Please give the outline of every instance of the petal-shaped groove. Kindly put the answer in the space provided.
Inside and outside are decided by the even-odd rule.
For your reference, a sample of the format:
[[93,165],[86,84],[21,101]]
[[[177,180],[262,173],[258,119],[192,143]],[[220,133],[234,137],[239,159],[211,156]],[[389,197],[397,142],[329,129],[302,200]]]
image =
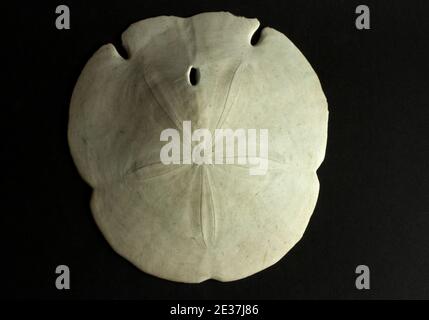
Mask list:
[[200,206],[202,232],[203,238],[206,246],[214,246],[216,238],[216,213],[213,199],[211,181],[209,174],[210,167],[204,166],[200,166],[201,176],[201,208]]

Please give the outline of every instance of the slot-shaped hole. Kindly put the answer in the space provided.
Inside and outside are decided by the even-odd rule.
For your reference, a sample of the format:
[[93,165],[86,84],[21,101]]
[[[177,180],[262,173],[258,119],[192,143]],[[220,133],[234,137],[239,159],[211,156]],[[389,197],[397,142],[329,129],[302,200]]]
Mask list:
[[112,39],[111,40],[112,45],[114,46],[117,52],[123,59],[128,60],[130,56],[127,48],[125,47],[123,41],[122,43],[121,35],[119,34]]
[[255,31],[251,37],[250,42],[250,43],[252,46],[256,46],[259,43],[261,35],[261,32],[263,28],[260,25]]
[[198,84],[200,79],[200,73],[198,68],[192,67],[191,67],[189,71],[189,83],[193,86],[194,86]]

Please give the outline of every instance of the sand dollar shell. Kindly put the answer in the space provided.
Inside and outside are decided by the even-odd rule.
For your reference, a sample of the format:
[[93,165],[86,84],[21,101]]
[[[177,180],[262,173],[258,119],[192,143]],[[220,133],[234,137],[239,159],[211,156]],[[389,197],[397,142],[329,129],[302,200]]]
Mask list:
[[[319,187],[316,171],[323,160],[326,146],[328,117],[327,102],[316,74],[303,55],[285,35],[271,28],[264,28],[257,43],[253,46],[250,40],[259,26],[258,20],[239,17],[223,12],[201,14],[188,18],[164,16],[143,20],[132,25],[124,32],[122,39],[129,56],[125,60],[111,44],[101,47],[87,63],[75,87],[70,108],[69,142],[73,158],[82,176],[94,189],[91,208],[97,224],[114,250],[145,272],[166,279],[183,282],[200,282],[211,278],[223,281],[230,281],[246,277],[272,265],[284,256],[302,236],[316,203]],[[165,165],[160,161],[160,150],[165,144],[159,137],[165,128],[174,128],[183,133],[183,121],[191,121],[193,129],[206,128],[211,132],[219,128],[267,129],[269,133],[268,168],[265,175],[250,175],[247,165],[227,164],[200,165],[188,164]]]

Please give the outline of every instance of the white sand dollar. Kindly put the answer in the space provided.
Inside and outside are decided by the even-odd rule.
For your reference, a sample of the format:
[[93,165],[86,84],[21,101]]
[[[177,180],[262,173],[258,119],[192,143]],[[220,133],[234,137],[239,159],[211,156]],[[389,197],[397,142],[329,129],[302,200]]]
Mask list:
[[[114,250],[145,272],[166,279],[183,282],[200,282],[210,278],[222,281],[231,281],[249,276],[272,265],[284,256],[301,238],[316,204],[319,188],[316,172],[324,157],[326,147],[328,114],[327,103],[316,74],[303,55],[285,35],[271,28],[264,28],[256,45],[249,43],[259,24],[257,20],[240,17],[224,12],[198,14],[189,18],[164,16],[143,20],[130,26],[121,37],[129,59],[122,58],[111,44],[102,46],[87,63],[75,87],[71,103],[68,135],[72,155],[81,175],[94,188],[91,208],[97,224]],[[191,121],[193,129],[206,128],[212,132],[217,128],[269,129],[268,168],[265,175],[250,175],[245,165],[231,164],[185,164],[165,165],[160,160],[160,151],[165,144],[159,136],[166,127],[183,130],[183,121]],[[194,67],[197,84],[191,84],[189,74]]]

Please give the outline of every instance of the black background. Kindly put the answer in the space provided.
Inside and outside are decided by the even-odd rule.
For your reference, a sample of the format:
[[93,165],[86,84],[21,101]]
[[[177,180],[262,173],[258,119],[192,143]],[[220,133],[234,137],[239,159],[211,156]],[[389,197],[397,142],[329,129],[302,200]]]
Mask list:
[[[350,299],[397,298],[429,298],[429,206],[428,57],[428,1],[206,1],[124,0],[115,2],[73,1],[18,3],[2,12],[7,25],[3,51],[9,57],[3,60],[3,73],[8,77],[4,87],[2,127],[5,131],[1,145],[3,165],[1,182],[3,187],[1,216],[2,252],[2,295],[11,298],[67,298],[246,299],[325,298]],[[86,61],[103,44],[111,42],[120,48],[120,35],[132,22],[159,15],[189,16],[201,12],[221,10],[249,17],[257,17],[263,26],[270,26],[286,34],[304,54],[318,74],[328,100],[330,113],[328,146],[325,160],[318,171],[321,187],[317,206],[302,240],[278,264],[243,280],[227,283],[212,281],[193,285],[170,282],[147,275],[112,251],[93,221],[89,206],[91,189],[80,177],[72,161],[67,142],[68,109],[72,90]],[[55,288],[55,267],[60,264],[69,265],[71,272],[71,290],[61,292]],[[369,5],[371,12],[371,30],[358,31],[355,27],[355,7],[361,3]],[[359,291],[355,287],[355,267],[361,264],[369,265],[371,272],[371,289]],[[55,29],[55,7],[60,4],[68,4],[71,14],[71,30]]]

